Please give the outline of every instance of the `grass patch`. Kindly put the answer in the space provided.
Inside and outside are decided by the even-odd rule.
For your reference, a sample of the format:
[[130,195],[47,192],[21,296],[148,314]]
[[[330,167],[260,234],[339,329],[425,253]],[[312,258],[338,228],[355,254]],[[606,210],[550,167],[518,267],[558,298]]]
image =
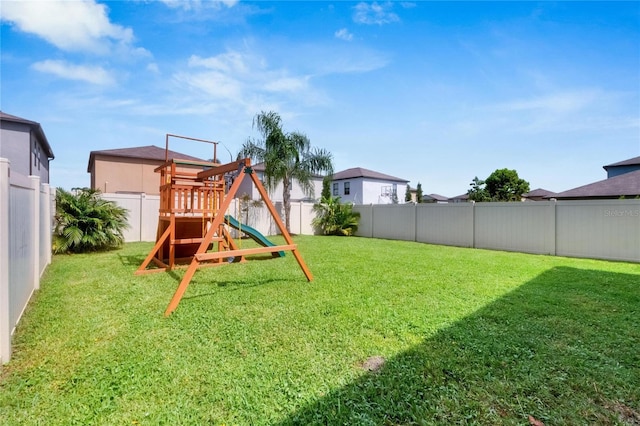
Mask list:
[[434,424],[443,423],[526,424],[530,415],[548,424],[637,424],[640,420],[640,267],[636,264],[519,254],[370,239],[298,236],[295,240],[315,279],[307,283],[293,256],[198,270],[176,312],[167,319],[162,315],[184,271],[134,277],[133,273],[153,245],[135,242],[115,252],[55,257],[15,336],[13,360],[0,371],[0,424],[229,424]]

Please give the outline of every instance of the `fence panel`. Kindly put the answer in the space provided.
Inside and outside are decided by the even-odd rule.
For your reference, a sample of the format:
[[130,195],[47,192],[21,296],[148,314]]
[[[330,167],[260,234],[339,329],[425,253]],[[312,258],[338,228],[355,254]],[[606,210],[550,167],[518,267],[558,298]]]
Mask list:
[[585,257],[640,262],[640,200],[596,200],[592,201],[557,201],[557,247],[556,251],[558,255],[574,257]]
[[373,236],[373,205],[353,205],[353,211],[360,213],[360,218],[357,232],[355,234],[356,236],[372,238]]
[[407,204],[403,205],[397,204],[391,204],[387,205],[373,205],[373,234],[374,238],[394,239],[409,241],[415,241],[416,233],[416,210],[414,204]]
[[503,250],[542,254],[555,254],[555,236],[553,235],[554,209],[553,201],[547,202],[509,203],[475,203],[474,239],[476,248]]
[[33,265],[37,260],[34,256],[33,243],[37,236],[32,219],[32,213],[35,207],[33,189],[25,186],[11,184],[9,192],[9,300],[9,318],[12,334],[34,290]]
[[32,295],[39,287],[41,275],[51,259],[51,227],[52,219],[50,185],[40,183],[40,177],[36,176],[27,177],[18,173],[10,174],[10,161],[0,157],[0,359],[4,364],[11,359],[11,337]]
[[473,203],[457,203],[455,204],[422,204],[416,205],[416,212],[417,216],[416,221],[416,241],[426,243],[449,245],[465,247],[473,247]]

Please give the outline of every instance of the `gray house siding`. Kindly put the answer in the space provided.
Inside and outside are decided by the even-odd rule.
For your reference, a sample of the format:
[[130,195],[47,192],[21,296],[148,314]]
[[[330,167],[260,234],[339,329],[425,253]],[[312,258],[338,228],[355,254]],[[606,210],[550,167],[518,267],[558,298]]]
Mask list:
[[[32,122],[23,122],[24,120],[17,117],[2,115],[0,122],[0,157],[8,159],[11,165],[11,172],[25,176],[31,175],[40,177],[42,183],[49,183],[49,172],[50,160],[54,157],[48,145],[45,146],[39,138],[38,133],[43,134],[38,123]],[[35,126],[37,131],[33,131]]]

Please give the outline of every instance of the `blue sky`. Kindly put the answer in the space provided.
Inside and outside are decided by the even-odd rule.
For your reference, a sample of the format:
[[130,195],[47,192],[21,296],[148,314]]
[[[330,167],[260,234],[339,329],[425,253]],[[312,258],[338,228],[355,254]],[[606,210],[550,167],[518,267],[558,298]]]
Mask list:
[[[275,110],[282,116],[285,130],[305,132],[313,145],[333,152],[336,171],[361,166],[408,180],[414,188],[419,181],[425,192],[453,196],[465,193],[475,175],[482,179],[498,168],[515,169],[532,186],[558,192],[606,178],[601,166],[640,155],[640,2],[335,2],[155,1],[1,1],[1,110],[42,124],[56,157],[51,166],[51,184],[66,188],[90,185],[87,164],[90,151],[148,145],[164,146],[166,132],[222,142],[219,155],[224,163],[248,138],[259,136],[252,128],[252,118],[261,111]],[[211,149],[203,144],[174,141],[170,148],[209,159]]]

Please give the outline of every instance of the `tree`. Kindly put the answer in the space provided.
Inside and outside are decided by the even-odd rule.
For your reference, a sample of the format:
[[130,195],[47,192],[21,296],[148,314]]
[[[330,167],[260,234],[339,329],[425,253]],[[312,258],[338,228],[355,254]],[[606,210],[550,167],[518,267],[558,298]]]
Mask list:
[[248,157],[265,163],[265,183],[268,190],[274,190],[280,181],[283,185],[283,201],[286,229],[290,230],[290,201],[291,185],[294,178],[299,184],[306,196],[314,197],[314,191],[312,179],[314,174],[325,172],[329,175],[333,173],[332,154],[324,149],[312,148],[307,136],[298,132],[285,133],[282,128],[282,119],[276,112],[262,112],[256,115],[253,121],[253,127],[257,129],[264,139],[260,141],[247,140],[241,149],[238,157]]
[[515,170],[505,169],[496,169],[486,180],[481,180],[476,176],[471,183],[472,189],[468,190],[469,199],[477,202],[496,201],[520,201],[522,194],[529,191],[529,183],[519,177]]
[[423,193],[422,186],[420,182],[417,183],[416,194],[416,202],[418,203],[422,203],[423,201]]
[[104,200],[100,197],[100,191],[86,188],[76,189],[75,194],[58,188],[56,192],[56,203],[55,226],[53,240],[53,252],[58,253],[64,253],[71,252],[76,253],[109,249],[119,247],[124,241],[123,231],[129,226],[127,220],[127,210],[118,206],[112,202]]
[[528,182],[523,179],[519,178],[518,173],[514,170],[504,168],[496,170],[485,180],[486,190],[492,201],[521,201],[522,194],[528,192],[530,187]]
[[321,199],[327,199],[331,197],[331,192],[332,176],[328,175],[323,178],[321,197]]
[[338,235],[349,236],[356,232],[358,228],[360,213],[353,211],[353,205],[350,203],[344,204],[340,203],[340,197],[331,197],[321,199],[320,203],[315,204],[313,207],[314,212],[316,212],[316,216],[312,221],[313,226],[320,230],[325,235]]
[[405,198],[405,202],[411,202],[412,200],[411,192],[409,183],[408,185],[407,183],[406,187]]
[[472,187],[467,193],[470,201],[481,202],[491,201],[491,198],[485,188],[485,181],[481,180],[476,176],[470,184]]

